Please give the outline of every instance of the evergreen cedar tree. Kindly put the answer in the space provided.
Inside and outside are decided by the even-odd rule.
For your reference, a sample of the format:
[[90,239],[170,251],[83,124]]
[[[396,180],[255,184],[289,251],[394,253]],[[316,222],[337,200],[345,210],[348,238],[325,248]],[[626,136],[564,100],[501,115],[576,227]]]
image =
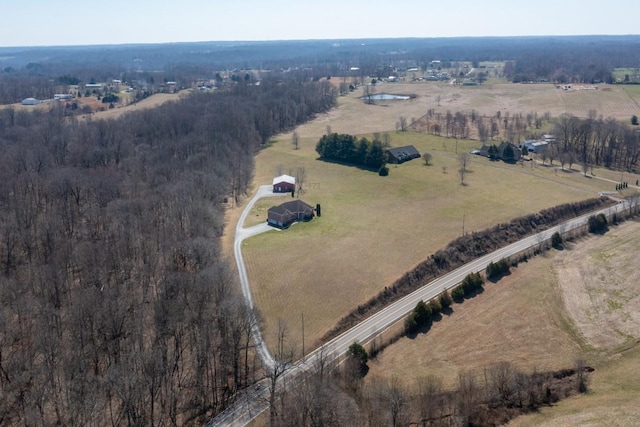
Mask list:
[[380,141],[370,141],[365,138],[359,139],[353,135],[332,133],[327,135],[323,135],[316,145],[316,151],[322,159],[331,160],[365,167],[374,170],[380,170],[386,161],[386,154]]
[[495,263],[491,261],[486,269],[486,274],[487,278],[491,279],[508,273],[510,269],[510,265],[506,259],[502,259]]

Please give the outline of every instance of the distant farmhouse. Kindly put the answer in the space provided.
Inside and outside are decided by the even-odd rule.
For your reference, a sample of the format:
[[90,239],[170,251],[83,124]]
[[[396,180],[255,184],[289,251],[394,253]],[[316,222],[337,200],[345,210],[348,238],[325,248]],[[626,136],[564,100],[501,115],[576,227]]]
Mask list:
[[267,220],[269,225],[280,228],[288,228],[292,223],[302,221],[310,221],[314,216],[314,212],[313,207],[298,199],[296,199],[268,209],[268,218]]
[[69,100],[73,99],[73,95],[71,94],[55,94],[53,98],[55,100]]
[[522,149],[519,147],[509,142],[503,142],[498,146],[494,145],[488,146],[485,144],[478,150],[472,150],[471,154],[486,156],[493,160],[502,160],[506,162],[517,162],[522,156]]
[[273,179],[273,193],[282,193],[291,192],[295,190],[295,177],[290,176],[286,175],[282,175]]
[[416,148],[413,145],[403,146],[404,147],[391,148],[387,150],[388,163],[400,164],[413,159],[420,158],[420,154]]
[[556,136],[552,134],[544,134],[543,136],[542,134],[541,140],[548,143],[555,143],[556,141]]
[[535,153],[535,154],[539,153],[543,150],[546,149],[549,143],[545,141],[529,140],[523,142],[520,146],[522,149],[522,147],[526,147],[527,151],[531,153]]

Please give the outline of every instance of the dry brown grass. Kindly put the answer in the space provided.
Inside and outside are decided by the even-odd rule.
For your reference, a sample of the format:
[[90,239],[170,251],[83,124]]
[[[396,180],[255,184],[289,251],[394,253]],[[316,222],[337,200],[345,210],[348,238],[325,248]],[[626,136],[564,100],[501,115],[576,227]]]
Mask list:
[[[597,369],[590,377],[590,393],[559,402],[556,406],[512,421],[511,426],[634,426],[640,418],[640,347],[640,321],[637,315],[640,292],[637,288],[637,266],[635,254],[640,250],[640,222],[626,222],[602,236],[590,236],[570,244],[568,250],[551,252],[520,265],[513,273],[494,284],[486,283],[484,293],[459,305],[455,305],[453,314],[434,324],[430,331],[413,339],[404,338],[385,350],[371,365],[370,376],[399,377],[410,383],[418,376],[430,374],[441,376],[447,385],[454,387],[458,372],[470,369],[477,372],[495,361],[507,360],[524,369],[558,369],[572,366],[577,353],[586,354],[587,362]],[[578,266],[577,274],[566,274],[567,267]],[[617,304],[609,304],[614,298]]]
[[[305,331],[307,348],[342,316],[383,289],[405,272],[461,234],[463,218],[466,232],[483,229],[501,222],[559,204],[588,198],[609,187],[609,183],[586,178],[577,173],[555,173],[552,168],[502,164],[476,157],[472,160],[466,186],[461,186],[456,171],[459,167],[455,157],[455,141],[421,134],[399,134],[393,133],[393,144],[397,146],[412,143],[421,151],[433,153],[433,165],[427,167],[419,160],[391,167],[390,176],[383,178],[372,172],[346,166],[318,161],[313,138],[303,138],[299,150],[294,150],[286,137],[257,156],[256,183],[270,183],[279,164],[286,169],[304,166],[307,174],[307,191],[301,198],[313,205],[321,203],[323,215],[308,223],[295,225],[284,233],[269,233],[249,239],[243,248],[255,301],[264,318],[265,337],[272,343],[279,317],[289,324],[291,340],[301,349],[301,314],[305,315]],[[251,212],[249,225],[266,220],[267,200]],[[475,147],[476,143],[459,141],[459,152]],[[449,168],[443,173],[442,166]]]
[[[474,157],[466,188],[459,185],[454,141],[422,134],[393,132],[398,116],[419,117],[436,106],[435,96],[441,94],[441,109],[454,111],[474,108],[481,113],[547,111],[554,115],[565,111],[559,98],[565,96],[549,85],[494,85],[484,88],[456,88],[432,84],[388,84],[377,92],[416,93],[417,99],[370,106],[357,99],[357,93],[340,99],[340,108],[296,129],[301,137],[300,150],[293,150],[289,134],[278,136],[273,146],[259,153],[256,159],[255,186],[270,182],[280,165],[287,171],[303,165],[307,173],[307,193],[301,197],[310,204],[321,203],[324,216],[281,233],[272,232],[246,240],[243,248],[256,304],[264,318],[264,330],[268,342],[273,342],[278,318],[288,322],[290,343],[301,350],[301,314],[305,319],[306,348],[343,315],[382,289],[403,273],[460,234],[464,214],[466,231],[479,230],[514,217],[566,202],[594,196],[599,191],[613,190],[613,184],[583,177],[579,171],[563,172],[550,167],[506,165]],[[477,327],[487,332],[484,340],[460,330],[457,320],[451,330],[462,338],[461,344],[449,350],[449,354],[436,359],[436,365],[451,382],[460,366],[467,368],[482,366],[482,358],[499,350],[503,360],[512,360],[519,366],[551,369],[570,366],[579,349],[576,333],[564,317],[557,315],[561,301],[557,293],[530,286],[520,293],[525,296],[514,303],[500,292],[519,285],[515,275],[489,287],[484,295],[457,308],[453,319],[476,306],[482,314],[468,315]],[[394,147],[412,143],[421,151],[428,151],[434,155],[433,166],[425,167],[419,159],[391,169],[390,177],[382,178],[369,171],[316,161],[315,144],[328,126],[334,131],[355,134],[390,131]],[[547,273],[543,283],[552,283],[551,261],[543,258],[526,283],[537,284],[541,270]],[[270,203],[257,204],[246,225],[264,221]],[[458,141],[459,153],[477,147],[477,142]],[[430,343],[440,349],[450,341],[446,334],[440,333],[441,341]],[[240,208],[229,209],[228,224],[234,224]],[[412,365],[405,365],[408,372],[431,357],[424,355]],[[233,227],[227,227],[225,239],[229,248],[233,238]],[[614,179],[616,174],[595,169],[596,175]],[[478,351],[468,352],[469,341],[482,344]],[[500,311],[504,305],[516,307],[513,311]],[[489,311],[483,301],[494,300]],[[441,323],[426,336],[436,335]],[[391,357],[393,346],[382,357]],[[613,91],[598,93],[608,97]],[[524,320],[521,313],[533,316]],[[392,370],[390,363],[381,369]]]
[[[94,113],[89,115],[81,115],[77,118],[84,119],[90,117],[93,119],[115,119],[128,112],[151,108],[154,108],[168,101],[177,100],[187,92],[182,90],[182,92],[171,94],[158,93],[144,99],[137,103],[123,106],[118,106],[112,109],[108,109],[108,104],[104,104],[93,97],[74,98],[80,108],[87,105]],[[58,101],[47,101],[35,106],[25,106],[20,104],[0,105],[0,108],[5,108],[12,107],[18,110],[32,111],[35,110],[48,110],[54,107]],[[118,94],[122,97],[129,97],[129,94]],[[100,111],[103,107],[105,111]]]
[[396,376],[410,382],[419,376],[433,374],[441,377],[447,386],[452,387],[456,385],[458,373],[462,370],[480,371],[493,362],[510,361],[522,370],[555,370],[571,366],[580,349],[570,333],[558,327],[559,319],[556,314],[561,306],[561,298],[556,289],[556,278],[551,257],[537,257],[513,270],[512,274],[495,283],[487,282],[483,293],[460,304],[454,304],[453,313],[434,323],[430,331],[413,339],[404,338],[388,348],[371,364],[370,375],[386,377]]
[[[598,116],[611,117],[628,123],[632,115],[640,115],[640,93],[625,86],[600,85],[608,90],[583,90],[565,91],[558,89],[552,84],[519,84],[496,82],[474,87],[453,86],[446,83],[424,82],[413,83],[383,83],[376,87],[376,93],[415,94],[417,98],[407,101],[389,101],[379,102],[374,105],[366,105],[359,98],[362,94],[362,88],[340,99],[340,107],[297,129],[300,136],[320,137],[329,125],[333,132],[356,134],[361,134],[394,130],[399,117],[404,116],[409,120],[423,116],[430,108],[443,113],[460,111],[467,112],[474,110],[482,115],[492,116],[498,112],[511,114],[537,112],[540,116],[548,112],[555,117],[567,112],[579,117],[588,117],[590,110],[595,110]],[[436,102],[439,95],[440,105]]]
[[[128,112],[135,111],[157,107],[168,101],[177,100],[185,93],[183,92],[172,94],[160,93],[152,95],[136,103],[117,107],[112,109],[108,109],[108,104],[101,104],[106,109],[103,111],[98,111],[99,107],[92,109],[96,112],[90,116],[94,119],[115,119]],[[83,118],[90,117],[88,116],[84,116]],[[83,98],[78,99],[83,101]]]

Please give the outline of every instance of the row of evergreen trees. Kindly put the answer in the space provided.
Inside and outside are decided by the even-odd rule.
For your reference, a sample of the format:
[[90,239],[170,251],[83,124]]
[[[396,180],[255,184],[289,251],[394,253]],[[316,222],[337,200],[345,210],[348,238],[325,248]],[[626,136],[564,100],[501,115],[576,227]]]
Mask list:
[[376,170],[380,169],[386,162],[387,158],[381,141],[370,141],[366,138],[359,139],[353,135],[332,133],[321,137],[316,146],[316,150],[322,159],[342,162],[357,165]]
[[[454,301],[459,303],[463,301],[466,296],[469,296],[478,291],[482,288],[484,281],[479,272],[468,274],[460,284],[451,290],[451,294],[446,290],[436,298],[428,302],[419,301],[415,308],[405,319],[404,325],[406,334],[413,334],[417,332],[422,328],[429,327],[434,317],[440,314],[444,310],[448,310]],[[508,265],[505,260],[504,262],[508,271]]]

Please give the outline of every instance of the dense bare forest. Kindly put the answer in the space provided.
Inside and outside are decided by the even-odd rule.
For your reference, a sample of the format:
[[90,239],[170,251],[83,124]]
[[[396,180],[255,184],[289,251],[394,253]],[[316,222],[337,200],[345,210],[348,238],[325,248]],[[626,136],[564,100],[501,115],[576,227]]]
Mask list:
[[253,174],[253,157],[272,134],[292,127],[335,105],[335,91],[326,83],[289,84],[264,81],[259,85],[243,85],[213,94],[197,94],[152,110],[131,113],[118,120],[75,121],[58,108],[45,113],[0,109],[0,267],[0,425],[185,425],[211,417],[229,404],[235,392],[253,382],[259,366],[251,351],[250,326],[255,320],[236,293],[235,276],[220,253],[219,238],[223,229],[224,202],[245,194]]
[[362,381],[363,365],[366,371],[368,356],[364,349],[357,352],[350,352],[340,370],[329,371],[326,365],[331,361],[323,357],[310,373],[300,380],[295,388],[281,388],[276,397],[277,416],[273,417],[270,425],[276,427],[313,426],[366,426],[370,427],[399,426],[449,427],[454,426],[494,426],[503,425],[520,415],[537,411],[542,407],[554,405],[559,400],[588,391],[589,373],[594,370],[586,365],[582,359],[577,359],[573,368],[552,372],[525,372],[509,362],[500,362],[487,366],[481,372],[461,371],[455,385],[446,384],[436,375],[420,376],[407,383],[395,377],[388,378],[376,377],[369,381]]

